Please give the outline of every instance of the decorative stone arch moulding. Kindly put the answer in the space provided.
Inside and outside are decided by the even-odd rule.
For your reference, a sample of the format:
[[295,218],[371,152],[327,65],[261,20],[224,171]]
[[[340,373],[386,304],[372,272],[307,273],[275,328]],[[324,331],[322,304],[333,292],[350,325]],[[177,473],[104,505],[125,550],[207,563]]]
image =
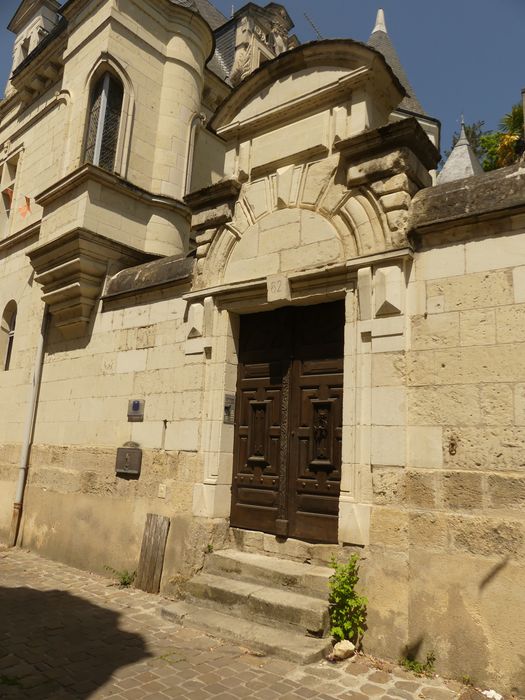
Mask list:
[[124,91],[121,114],[121,119],[113,172],[125,178],[129,160],[135,100],[135,94],[131,78],[120,62],[107,52],[102,52],[86,78],[84,85],[82,104],[82,113],[84,117],[84,123],[82,131],[82,140],[80,146],[79,163],[82,163],[89,122],[89,108],[92,91],[98,80],[104,73],[108,72],[114,75],[122,84]]
[[[197,231],[198,287],[212,287],[229,282],[238,282],[272,274],[312,269],[321,266],[342,264],[360,257],[379,253],[392,247],[386,214],[379,199],[368,186],[360,186],[347,190],[344,184],[338,183],[339,169],[339,156],[304,164],[287,166],[243,186],[236,201],[230,205],[230,218],[219,226]],[[232,263],[244,270],[244,274],[231,274]]]

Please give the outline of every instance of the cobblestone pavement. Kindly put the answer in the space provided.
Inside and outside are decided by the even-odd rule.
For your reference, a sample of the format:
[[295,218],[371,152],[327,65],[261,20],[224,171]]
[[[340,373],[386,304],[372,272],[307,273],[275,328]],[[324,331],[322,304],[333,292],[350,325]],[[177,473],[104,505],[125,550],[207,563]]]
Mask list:
[[418,678],[403,670],[362,657],[335,665],[324,661],[305,667],[256,654],[193,629],[177,627],[162,620],[159,612],[164,599],[134,590],[120,589],[107,579],[46,560],[21,550],[0,550],[0,699],[69,700],[110,698],[114,700],[210,700],[237,700],[245,698],[292,700],[324,699],[375,700],[454,700],[461,688],[438,679]]

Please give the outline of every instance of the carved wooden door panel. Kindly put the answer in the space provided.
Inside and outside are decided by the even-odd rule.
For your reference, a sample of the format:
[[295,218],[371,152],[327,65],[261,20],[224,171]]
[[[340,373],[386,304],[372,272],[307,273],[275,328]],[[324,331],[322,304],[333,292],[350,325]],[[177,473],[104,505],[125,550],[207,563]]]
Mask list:
[[232,504],[230,522],[232,526],[278,534],[279,504],[279,494],[286,486],[281,480],[281,441],[287,426],[283,426],[283,381],[286,387],[289,373],[289,342],[286,330],[287,313],[285,309],[270,313],[257,314],[242,317],[239,344],[239,359],[235,419],[234,469],[232,485]]
[[336,542],[341,471],[344,308],[343,301],[311,307],[289,308],[270,313],[242,317],[241,323],[231,524],[238,527],[321,542]]
[[288,535],[295,538],[326,542],[337,542],[342,448],[343,357],[344,349],[344,302],[336,302],[313,307],[297,308],[295,319],[290,407],[290,456],[288,464],[289,522]]

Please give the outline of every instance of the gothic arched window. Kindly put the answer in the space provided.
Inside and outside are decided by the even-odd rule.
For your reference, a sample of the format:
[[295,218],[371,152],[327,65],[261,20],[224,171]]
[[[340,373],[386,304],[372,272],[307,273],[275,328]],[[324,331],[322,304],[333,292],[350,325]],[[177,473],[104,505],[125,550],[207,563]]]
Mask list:
[[1,368],[6,371],[9,370],[11,359],[14,340],[16,322],[17,308],[15,301],[11,301],[6,305],[0,324],[0,358]]
[[84,160],[112,172],[115,166],[115,159],[119,136],[124,91],[122,83],[110,73],[106,71],[96,83],[91,94],[88,126],[84,154]]

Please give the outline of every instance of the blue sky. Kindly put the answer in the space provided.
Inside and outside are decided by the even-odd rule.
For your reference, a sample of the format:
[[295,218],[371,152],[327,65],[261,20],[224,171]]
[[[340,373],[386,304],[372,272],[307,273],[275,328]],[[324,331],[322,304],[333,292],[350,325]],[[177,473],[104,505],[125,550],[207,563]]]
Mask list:
[[[441,120],[443,127],[442,148],[447,148],[463,111],[466,121],[484,120],[488,129],[496,128],[499,120],[520,99],[521,89],[525,87],[525,65],[523,61],[525,20],[525,0],[322,0],[289,0],[285,5],[296,25],[296,32],[302,42],[315,39],[315,33],[304,17],[306,11],[325,38],[348,37],[365,41],[370,34],[379,6],[385,9],[389,33],[397,49],[409,78],[423,106],[429,114]],[[19,4],[19,0],[0,0],[0,80],[3,85],[7,79],[11,58],[12,35],[4,29]],[[232,0],[216,0],[215,5],[229,17],[232,7]],[[235,10],[245,3],[236,1]]]

